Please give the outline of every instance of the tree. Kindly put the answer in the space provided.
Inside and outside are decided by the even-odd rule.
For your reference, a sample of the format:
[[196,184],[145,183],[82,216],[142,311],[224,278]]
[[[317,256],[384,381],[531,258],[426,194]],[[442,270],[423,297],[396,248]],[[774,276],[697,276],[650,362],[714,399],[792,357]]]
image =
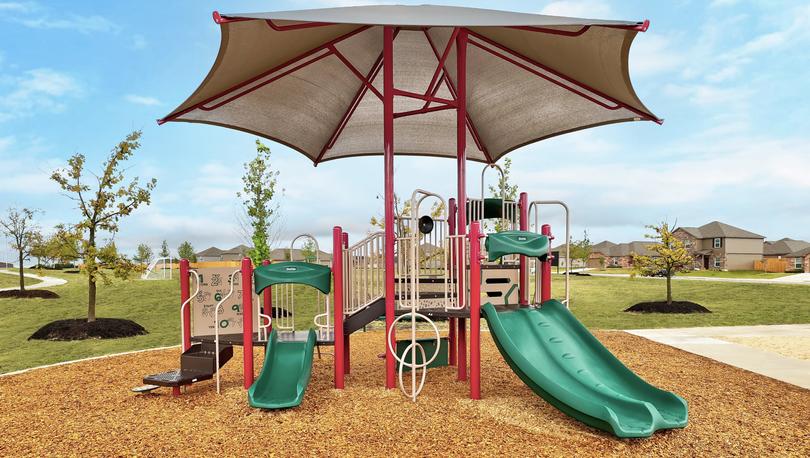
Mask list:
[[277,219],[278,204],[273,201],[276,194],[277,179],[279,172],[272,169],[270,161],[271,150],[257,139],[256,144],[256,157],[249,162],[244,164],[243,189],[237,196],[243,199],[243,205],[246,216],[246,224],[249,228],[250,240],[253,246],[248,255],[256,266],[266,259],[270,259],[271,243],[276,237],[272,230]]
[[33,219],[35,215],[39,211],[26,208],[19,209],[15,208],[9,208],[5,218],[0,219],[0,225],[4,234],[12,239],[10,245],[18,253],[19,271],[19,279],[20,291],[24,291],[24,262],[29,256],[33,247],[39,236],[38,227],[34,224]]
[[[123,163],[130,158],[139,147],[140,131],[134,131],[114,147],[102,165],[101,175],[97,175],[85,170],[86,157],[82,154],[75,154],[68,161],[67,167],[55,170],[51,177],[61,188],[66,196],[75,202],[80,213],[80,222],[70,228],[62,228],[61,234],[66,245],[74,244],[77,248],[77,254],[83,261],[83,269],[88,277],[88,323],[96,320],[96,292],[98,279],[107,284],[111,281],[106,271],[102,267],[110,268],[116,277],[127,278],[135,266],[124,256],[118,252],[113,241],[99,247],[99,241],[102,231],[114,236],[119,229],[121,220],[130,214],[142,204],[148,205],[157,182],[153,177],[142,187],[137,176],[125,184]],[[88,182],[95,182],[92,189]],[[92,179],[88,179],[87,174],[92,175]]]
[[45,265],[50,265],[52,259],[48,245],[49,239],[44,236],[41,232],[37,231],[32,234],[31,243],[31,247],[29,255],[37,259],[37,268],[40,269]]
[[[161,250],[159,253],[159,257],[161,257],[165,258],[170,257],[170,252],[168,246],[167,240],[163,240],[161,246]],[[151,255],[151,251],[150,249],[150,253]]]
[[[569,249],[571,258],[571,260],[580,260],[585,267],[587,263],[592,253],[592,245],[590,241],[586,229],[583,233],[583,238],[577,241],[571,240]],[[568,268],[572,268],[572,261],[566,260],[569,264]]]
[[633,255],[634,269],[643,275],[655,275],[662,274],[666,277],[667,297],[667,304],[672,305],[672,293],[671,278],[679,271],[687,269],[693,262],[692,257],[681,239],[674,236],[667,222],[662,222],[658,226],[652,225],[645,226],[655,232],[644,236],[656,242],[647,246],[647,249],[654,252],[653,256]]
[[177,251],[178,257],[181,259],[185,259],[191,262],[197,262],[197,259],[195,251],[192,245],[188,241],[184,241],[178,246]]
[[80,259],[80,235],[72,228],[68,228],[63,225],[56,225],[56,231],[48,240],[48,253],[58,264],[68,264]]
[[[510,183],[510,171],[512,162],[510,158],[505,158],[502,169],[504,174],[499,178],[497,187],[489,184],[489,191],[492,197],[499,198],[503,198],[508,201],[516,201],[518,198],[518,186]],[[495,224],[495,231],[498,232],[509,230],[510,223],[505,219],[499,219]]]
[[302,257],[305,262],[315,262],[317,258],[316,246],[314,241],[308,238],[305,242],[301,249],[301,253]]
[[143,243],[138,245],[136,254],[133,258],[133,260],[139,263],[144,264],[148,264],[152,260],[153,256],[153,252],[151,248],[146,244]]

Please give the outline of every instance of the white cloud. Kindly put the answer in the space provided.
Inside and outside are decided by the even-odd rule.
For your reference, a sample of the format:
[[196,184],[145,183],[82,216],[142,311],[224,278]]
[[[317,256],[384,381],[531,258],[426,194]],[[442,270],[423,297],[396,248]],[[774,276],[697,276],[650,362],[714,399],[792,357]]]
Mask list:
[[63,17],[56,18],[45,16],[34,18],[25,18],[16,20],[27,27],[38,29],[57,29],[74,30],[84,34],[96,32],[118,32],[121,28],[111,21],[99,15],[85,16],[74,14],[69,14]]
[[555,16],[579,17],[588,18],[609,18],[614,16],[614,12],[608,3],[598,0],[559,0],[548,3],[544,8],[540,10],[540,14]]
[[681,45],[682,40],[677,37],[653,34],[638,37],[632,47],[629,62],[632,76],[646,77],[668,72],[675,72],[681,68],[687,60],[687,56],[683,51]]
[[140,105],[151,106],[156,106],[163,105],[161,101],[154,97],[148,96],[144,96],[132,94],[128,94],[124,96],[125,100],[131,103]]
[[37,5],[31,2],[0,2],[0,11],[6,12],[10,12],[25,13],[34,11],[38,9]]
[[69,75],[47,68],[39,68],[26,71],[21,75],[11,78],[12,84],[12,89],[0,98],[0,121],[32,115],[41,111],[55,113],[63,112],[66,107],[64,99],[81,96],[83,92],[79,82]]
[[132,38],[131,48],[135,50],[141,50],[146,48],[148,44],[147,40],[143,35],[139,34],[135,34]]

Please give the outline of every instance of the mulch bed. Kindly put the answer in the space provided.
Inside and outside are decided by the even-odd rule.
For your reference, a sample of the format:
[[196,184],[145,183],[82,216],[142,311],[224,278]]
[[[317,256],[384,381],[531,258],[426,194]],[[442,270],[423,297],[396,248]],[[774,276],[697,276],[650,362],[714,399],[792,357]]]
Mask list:
[[656,301],[652,302],[644,302],[636,304],[624,310],[626,312],[655,313],[671,313],[675,314],[698,313],[711,313],[710,310],[699,304],[688,301],[673,301],[670,305],[665,301]]
[[18,299],[29,298],[55,299],[60,297],[58,294],[48,290],[39,289],[23,290],[12,290],[0,291],[0,298],[20,298]]
[[109,339],[135,336],[148,334],[145,328],[131,320],[112,318],[98,318],[92,322],[88,322],[85,318],[54,321],[45,325],[30,336],[28,340],[42,340],[69,341],[89,339]]
[[[482,335],[482,401],[468,400],[469,385],[456,381],[456,367],[430,369],[425,388],[415,404],[397,390],[383,390],[384,363],[375,356],[384,348],[384,333],[377,331],[352,335],[352,365],[343,392],[332,389],[332,357],[315,358],[312,378],[301,407],[272,413],[250,408],[242,384],[241,349],[235,348],[233,360],[222,369],[222,394],[217,396],[212,380],[194,385],[179,398],[172,398],[167,388],[141,396],[128,391],[146,375],[178,366],[179,349],[148,352],[48,368],[0,379],[0,397],[7,407],[0,416],[0,450],[4,456],[69,454],[79,456],[256,456],[265,454],[396,456],[810,456],[810,390],[806,390],[622,332],[596,332],[596,336],[633,371],[660,388],[676,392],[689,402],[690,424],[684,429],[659,432],[649,439],[620,440],[569,418],[531,392],[504,363],[487,332]],[[262,350],[256,349],[256,370],[260,369]]]

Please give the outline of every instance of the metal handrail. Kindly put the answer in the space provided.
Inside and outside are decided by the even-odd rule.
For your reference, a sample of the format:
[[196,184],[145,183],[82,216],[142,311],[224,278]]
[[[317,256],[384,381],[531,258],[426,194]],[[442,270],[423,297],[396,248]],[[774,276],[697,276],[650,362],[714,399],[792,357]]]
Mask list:
[[193,275],[195,279],[195,283],[196,287],[194,294],[190,295],[181,305],[180,309],[181,337],[181,348],[182,350],[185,340],[185,333],[183,320],[183,316],[185,308],[189,305],[193,298],[196,297],[200,290],[201,284],[200,285],[199,274],[194,270],[189,270],[189,273]]
[[[226,301],[233,293],[234,289],[235,277],[238,273],[241,277],[241,269],[238,269],[229,275],[230,288],[228,294],[225,296],[215,305],[214,312],[215,352],[215,366],[216,386],[216,390],[219,395],[220,391],[219,357],[219,322],[218,318],[219,314],[219,309],[222,303]],[[248,313],[252,313],[252,309],[246,312]],[[249,290],[247,294],[250,294]],[[245,312],[243,309],[243,315]]]
[[[531,213],[533,209],[535,210],[534,231],[539,233],[539,211],[536,209],[541,205],[559,205],[565,210],[565,246],[566,258],[565,281],[565,297],[564,304],[570,309],[570,271],[571,267],[570,252],[570,211],[568,205],[561,201],[557,200],[537,200],[530,203],[527,214],[529,221],[531,221]],[[539,302],[539,269],[535,267],[535,302]],[[549,250],[552,248],[549,245]]]
[[[347,305],[344,309],[344,315],[352,314],[380,298],[384,296],[384,240],[385,232],[380,231],[371,234],[349,247],[343,249],[344,271],[344,299]],[[356,280],[360,280],[360,284],[356,284]]]

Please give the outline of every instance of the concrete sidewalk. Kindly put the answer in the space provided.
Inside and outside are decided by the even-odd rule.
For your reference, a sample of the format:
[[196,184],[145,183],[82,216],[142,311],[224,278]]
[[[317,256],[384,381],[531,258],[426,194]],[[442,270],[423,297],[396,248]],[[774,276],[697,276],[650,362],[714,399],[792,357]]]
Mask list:
[[[28,278],[32,278],[41,281],[33,285],[26,285],[26,289],[31,289],[46,288],[65,284],[67,281],[63,279],[54,277],[43,276],[27,273],[22,274]],[[4,275],[6,274],[15,275],[15,276],[20,274],[17,272],[6,270],[0,270],[0,274]],[[0,288],[0,291],[13,290],[19,289],[19,287],[12,287],[8,288]]]
[[808,389],[810,389],[810,361],[786,357],[776,353],[726,341],[720,338],[725,337],[749,338],[754,337],[794,337],[803,339],[810,338],[810,323],[800,325],[777,325],[686,328],[631,330],[626,332],[639,336],[763,375]]

